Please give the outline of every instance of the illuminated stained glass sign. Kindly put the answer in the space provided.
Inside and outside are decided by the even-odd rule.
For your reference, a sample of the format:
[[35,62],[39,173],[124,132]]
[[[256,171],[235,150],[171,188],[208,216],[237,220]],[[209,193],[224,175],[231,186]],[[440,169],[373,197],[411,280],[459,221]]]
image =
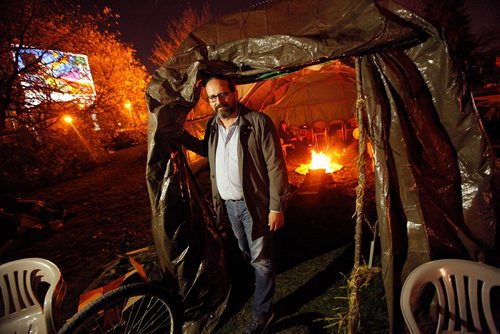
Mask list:
[[33,48],[18,48],[17,64],[22,78],[21,83],[24,88],[26,98],[28,103],[34,105],[38,104],[49,97],[54,101],[68,101],[77,100],[82,103],[88,103],[94,100],[96,94],[87,55],[77,54],[52,50],[44,50]]

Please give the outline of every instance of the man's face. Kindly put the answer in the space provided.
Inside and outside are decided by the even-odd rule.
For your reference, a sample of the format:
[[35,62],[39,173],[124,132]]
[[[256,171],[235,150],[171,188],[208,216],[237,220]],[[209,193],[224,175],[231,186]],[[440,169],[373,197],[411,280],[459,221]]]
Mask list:
[[215,113],[216,113],[222,118],[228,118],[232,115],[237,112],[236,105],[238,96],[236,91],[232,92],[229,87],[229,83],[225,80],[213,79],[206,84],[206,90],[208,101]]

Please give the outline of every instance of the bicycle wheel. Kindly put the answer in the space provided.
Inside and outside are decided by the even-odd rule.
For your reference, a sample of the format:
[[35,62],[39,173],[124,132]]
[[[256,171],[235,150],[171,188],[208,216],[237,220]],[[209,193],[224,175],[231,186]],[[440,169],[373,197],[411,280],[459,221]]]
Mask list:
[[171,295],[164,289],[150,284],[139,283],[122,286],[101,296],[68,320],[57,334],[90,333],[147,333],[151,334],[170,333],[178,333],[180,326],[179,319],[175,302]]

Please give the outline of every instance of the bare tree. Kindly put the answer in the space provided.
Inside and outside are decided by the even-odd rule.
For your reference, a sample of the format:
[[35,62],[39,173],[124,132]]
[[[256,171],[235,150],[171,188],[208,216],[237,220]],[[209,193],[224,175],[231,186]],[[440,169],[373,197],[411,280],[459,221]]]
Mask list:
[[474,71],[473,65],[485,58],[498,53],[498,39],[495,44],[497,32],[491,31],[490,32],[484,31],[478,35],[474,35],[472,32],[471,20],[467,12],[466,2],[462,0],[423,0],[423,16],[439,30],[446,39],[454,67],[457,73],[463,73],[465,76],[457,78],[459,83],[463,84],[466,80],[469,84],[476,85],[484,84],[482,76],[478,76]]
[[[106,31],[116,16],[108,9],[94,15],[82,15],[78,8],[66,2],[55,0],[0,1],[0,172],[0,190],[17,189],[21,185],[36,186],[77,173],[95,163],[105,153],[104,147],[116,130],[133,127],[146,129],[147,110],[145,105],[144,92],[148,76],[145,67],[136,59],[135,50],[120,41],[118,33]],[[86,79],[93,79],[95,94],[91,84],[83,85],[82,72]],[[73,123],[68,124],[60,121],[67,114],[73,117]],[[84,64],[90,64],[90,71],[79,71]],[[70,92],[71,97],[65,100],[59,95]]]
[[[60,118],[63,111],[86,116],[90,120],[91,115],[106,114],[113,114],[108,123],[112,131],[118,126],[145,125],[145,108],[143,94],[147,79],[147,73],[144,67],[135,57],[135,50],[119,41],[117,34],[107,31],[101,31],[96,27],[105,25],[117,17],[107,8],[103,12],[93,16],[81,14],[77,8],[52,0],[27,0],[23,1],[3,1],[0,8],[1,15],[0,26],[2,32],[0,38],[0,135],[16,132],[47,129],[53,126]],[[92,99],[62,101],[56,97],[61,94],[82,89],[75,83],[64,79],[67,71],[72,71],[71,66],[64,66],[72,61],[85,58],[79,54],[88,55],[91,72],[87,75],[95,82],[96,96]],[[101,117],[103,123],[107,118]]]
[[164,39],[157,34],[156,38],[152,51],[152,55],[150,59],[154,64],[159,66],[172,56],[174,52],[193,30],[207,22],[210,18],[210,11],[208,3],[205,3],[200,12],[194,11],[191,6],[187,7],[179,19],[170,23],[166,28],[167,39]]
[[[65,40],[81,27],[81,23],[72,15],[60,15],[63,11],[71,13],[70,9],[50,0],[44,1],[29,0],[25,1],[3,1],[0,6],[0,124],[0,134],[7,132],[6,125],[8,120],[14,120],[19,128],[28,128],[33,129],[50,127],[58,108],[62,105],[55,105],[43,75],[44,65],[42,60],[52,50],[61,49]],[[24,53],[22,51],[34,47],[44,50],[40,53]],[[27,85],[31,86],[31,97],[25,94]]]
[[135,57],[135,50],[119,41],[115,34],[108,32],[103,33],[87,27],[81,34],[82,42],[80,48],[88,55],[97,97],[92,104],[85,105],[82,112],[88,116],[96,115],[101,127],[106,129],[110,133],[120,128],[141,127],[146,128],[147,113],[144,96],[148,75],[145,68]]

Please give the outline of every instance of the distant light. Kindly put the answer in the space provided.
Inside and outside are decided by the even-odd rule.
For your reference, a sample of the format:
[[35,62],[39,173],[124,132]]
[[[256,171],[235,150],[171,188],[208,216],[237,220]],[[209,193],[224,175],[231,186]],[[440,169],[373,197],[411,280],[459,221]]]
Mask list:
[[71,124],[72,124],[73,120],[73,118],[71,116],[67,115],[68,116],[64,116],[63,119],[66,123]]
[[132,103],[129,101],[127,101],[124,105],[125,108],[129,110],[131,110],[132,106]]

